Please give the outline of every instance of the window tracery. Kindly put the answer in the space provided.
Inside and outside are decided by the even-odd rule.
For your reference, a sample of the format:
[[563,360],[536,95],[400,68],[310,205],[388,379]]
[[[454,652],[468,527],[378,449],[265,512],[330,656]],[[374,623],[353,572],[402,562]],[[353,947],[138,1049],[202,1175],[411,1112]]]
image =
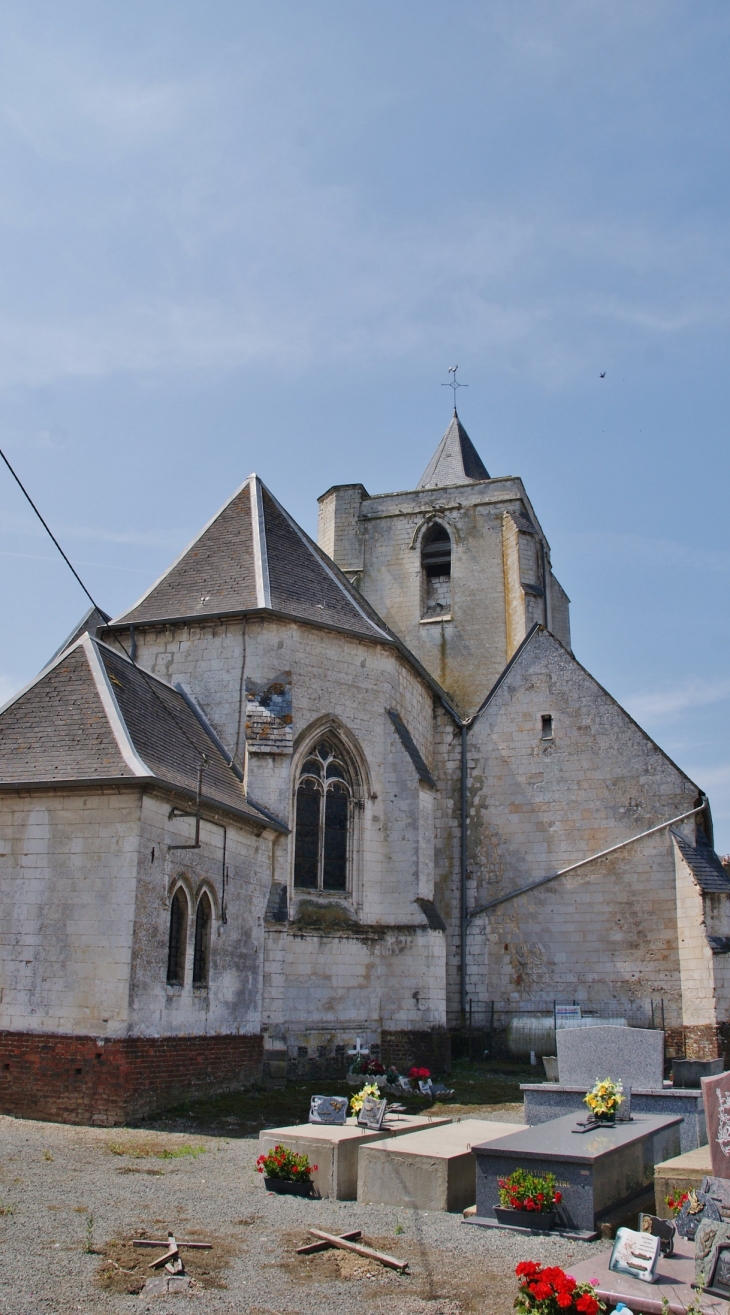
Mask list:
[[319,741],[306,758],[300,770],[296,793],[294,880],[295,887],[302,889],[345,892],[348,886],[348,863],[352,800],[352,778],[341,751],[332,736]]

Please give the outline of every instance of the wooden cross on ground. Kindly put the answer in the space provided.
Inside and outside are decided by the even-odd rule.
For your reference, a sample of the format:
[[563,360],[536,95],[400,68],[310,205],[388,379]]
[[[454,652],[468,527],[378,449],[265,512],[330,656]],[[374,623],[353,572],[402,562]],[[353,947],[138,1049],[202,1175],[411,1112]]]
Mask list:
[[171,1274],[184,1274],[184,1268],[183,1257],[179,1254],[180,1248],[193,1249],[212,1249],[212,1244],[190,1241],[183,1241],[177,1242],[173,1234],[168,1232],[167,1240],[141,1239],[133,1239],[133,1247],[166,1247],[165,1253],[151,1262],[148,1267],[154,1269],[159,1269],[163,1267]]

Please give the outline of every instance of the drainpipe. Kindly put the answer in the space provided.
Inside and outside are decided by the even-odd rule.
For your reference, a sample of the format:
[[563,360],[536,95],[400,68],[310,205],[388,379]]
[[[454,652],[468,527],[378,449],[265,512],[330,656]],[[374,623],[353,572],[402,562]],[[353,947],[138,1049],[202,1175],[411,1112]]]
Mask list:
[[465,1022],[467,1007],[467,982],[466,977],[467,965],[466,960],[468,924],[469,920],[467,910],[467,810],[468,788],[467,765],[467,723],[462,722],[461,729],[461,851],[460,855],[461,921],[461,998],[462,1026]]

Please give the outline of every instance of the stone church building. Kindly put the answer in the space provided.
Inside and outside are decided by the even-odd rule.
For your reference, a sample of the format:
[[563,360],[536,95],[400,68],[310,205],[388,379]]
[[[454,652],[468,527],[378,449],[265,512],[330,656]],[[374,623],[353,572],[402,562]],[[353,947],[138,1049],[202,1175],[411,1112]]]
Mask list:
[[553,573],[549,543],[519,477],[490,477],[456,413],[415,490],[371,496],[360,483],[330,488],[319,500],[319,543],[312,542],[259,479],[252,475],[136,605],[114,619],[93,612],[36,679],[0,712],[0,1112],[101,1123],[130,1119],[201,1091],[222,1090],[313,1062],[336,1067],[358,1036],[389,1061],[447,1067],[450,1035],[469,1015],[504,1021],[513,1011],[548,1013],[556,1000],[631,1017],[637,1006],[660,1001],[670,1046],[692,1058],[716,1055],[730,1014],[730,881],[713,849],[707,798],[578,662],[571,650],[568,598]]

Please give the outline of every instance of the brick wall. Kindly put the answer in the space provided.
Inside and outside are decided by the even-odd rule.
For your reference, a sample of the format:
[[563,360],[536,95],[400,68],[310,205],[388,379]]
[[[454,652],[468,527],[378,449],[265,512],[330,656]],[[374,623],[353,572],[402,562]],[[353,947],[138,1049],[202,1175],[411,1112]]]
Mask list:
[[415,1065],[428,1067],[433,1075],[442,1075],[449,1072],[451,1067],[451,1037],[449,1032],[444,1029],[436,1029],[429,1031],[383,1031],[381,1035],[381,1058],[386,1067],[392,1065],[403,1073],[407,1073],[410,1067]]
[[0,1031],[0,1112],[18,1117],[113,1127],[153,1113],[184,1099],[231,1090],[250,1084],[260,1076],[263,1048],[261,1035],[192,1036],[172,1038],[129,1038],[100,1041],[93,1037],[45,1035]]

